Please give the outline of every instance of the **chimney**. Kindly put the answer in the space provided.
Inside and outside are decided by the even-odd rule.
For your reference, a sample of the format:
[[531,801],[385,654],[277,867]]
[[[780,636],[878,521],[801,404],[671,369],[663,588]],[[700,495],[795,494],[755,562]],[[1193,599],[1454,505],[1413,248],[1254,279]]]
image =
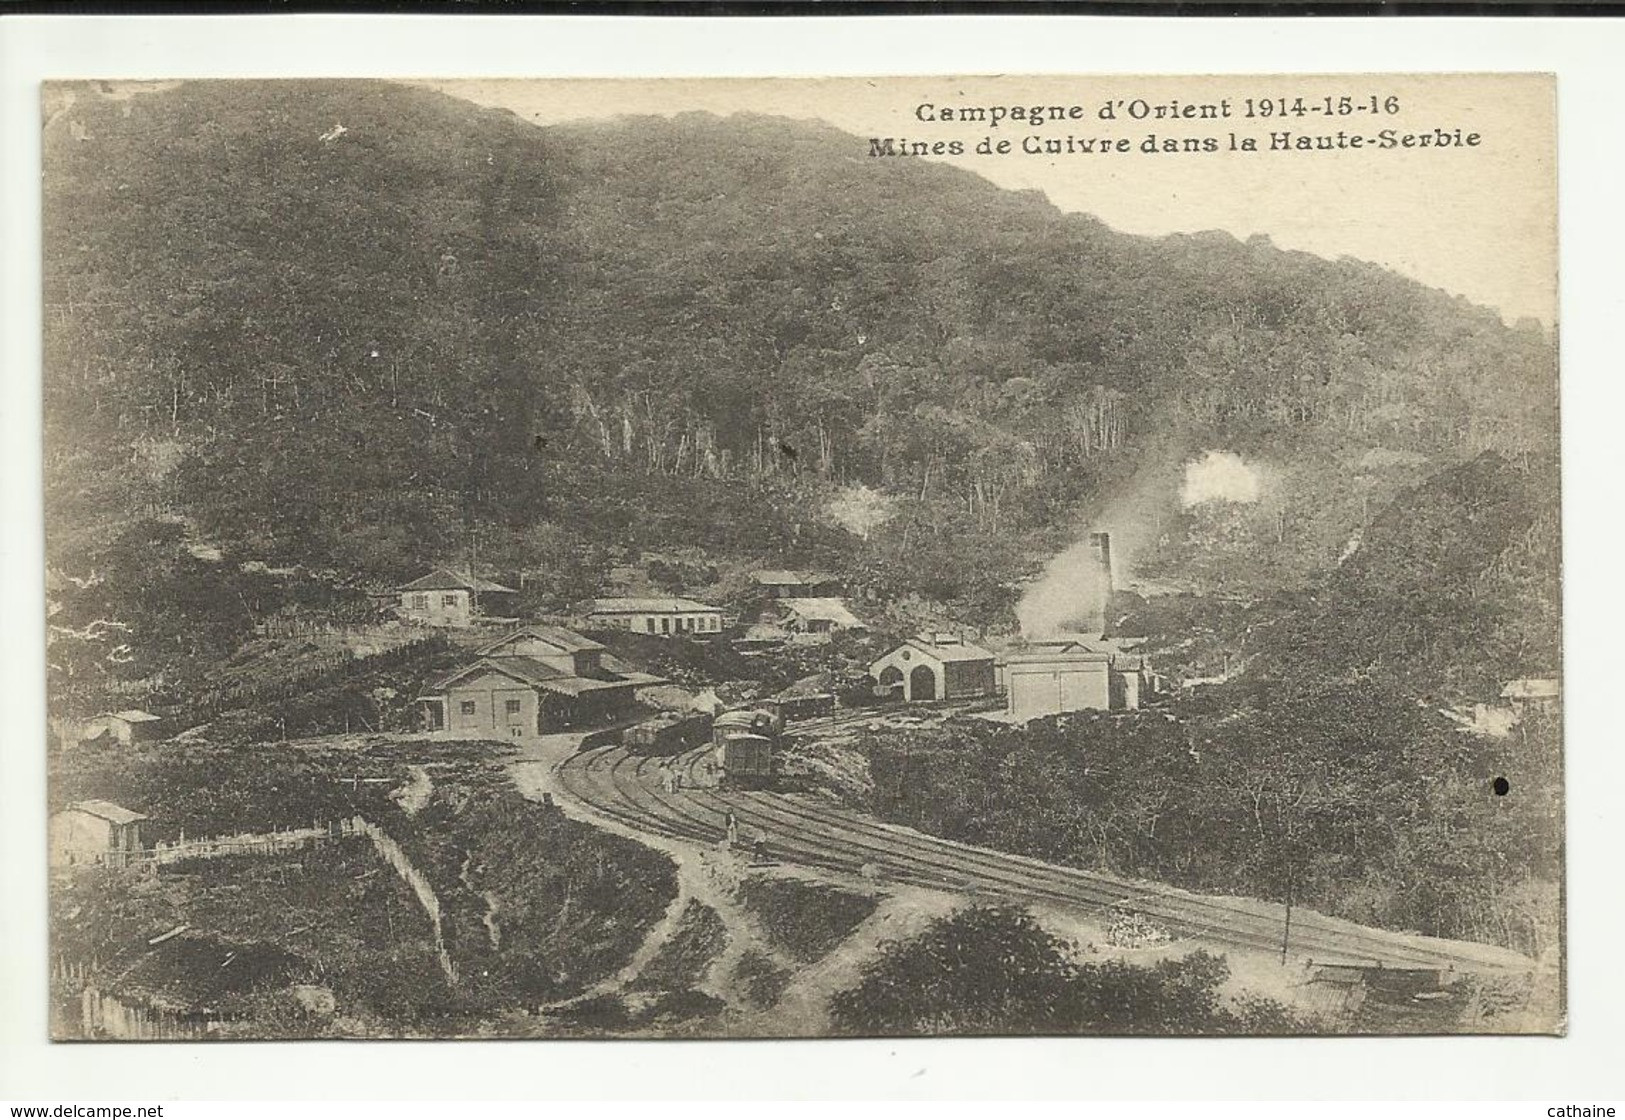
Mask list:
[[1113,592],[1110,534],[1105,532],[1091,532],[1089,538],[1091,559],[1095,567],[1096,578],[1092,582],[1094,586],[1094,602],[1087,604],[1088,631],[1103,634],[1108,627],[1110,602]]

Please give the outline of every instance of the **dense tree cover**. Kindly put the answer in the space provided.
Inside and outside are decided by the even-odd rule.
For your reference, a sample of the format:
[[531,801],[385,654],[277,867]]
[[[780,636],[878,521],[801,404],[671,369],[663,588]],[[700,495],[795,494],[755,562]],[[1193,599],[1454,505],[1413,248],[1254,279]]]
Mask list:
[[1058,1034],[1148,1035],[1271,1034],[1303,1032],[1310,1026],[1276,1003],[1254,999],[1232,1008],[1218,992],[1229,973],[1224,959],[1202,951],[1141,966],[1118,960],[1080,961],[1075,948],[1042,928],[1026,910],[1002,906],[975,906],[941,918],[907,941],[886,943],[855,986],[831,997],[832,1023],[838,1032],[863,1035],[959,1035]]
[[[1277,462],[1283,495],[1242,531],[1217,533],[1175,510],[1161,528],[1169,564],[1210,582],[1300,581],[1325,567],[1368,511],[1406,481],[1406,461],[1445,465],[1489,447],[1514,455],[1555,443],[1554,351],[1545,337],[1364,263],[1327,261],[1217,234],[1138,239],[939,164],[865,160],[854,138],[816,125],[698,115],[544,129],[425,90],[381,83],[194,83],[132,99],[104,98],[91,84],[54,91],[46,133],[46,455],[51,559],[80,574],[85,540],[106,536],[109,513],[175,512],[246,557],[395,579],[445,559],[518,558],[559,575],[554,600],[585,590],[604,550],[703,543],[721,557],[815,563],[865,580],[884,596],[920,593],[979,625],[1007,625],[1018,584],[1065,541],[1071,523],[1145,469],[1217,445]],[[895,499],[891,516],[856,534],[821,514],[838,487],[861,484]],[[1389,458],[1356,471],[1376,448]]]
[[[926,831],[1054,861],[1209,890],[1300,902],[1364,923],[1486,941],[1537,954],[1557,938],[1556,884],[1561,876],[1560,745],[1555,722],[1533,717],[1509,740],[1465,736],[1452,721],[1368,681],[1354,684],[1245,680],[1169,711],[1122,715],[1077,713],[1010,728],[974,720],[957,720],[940,729],[887,733],[867,742],[878,812]],[[1496,797],[1492,782],[1506,776],[1517,796]]]
[[1523,470],[1488,452],[1461,466],[1444,471],[1401,493],[1365,529],[1358,547],[1312,598],[1266,621],[1258,616],[1247,641],[1259,657],[1256,672],[1293,677],[1314,673],[1352,677],[1380,677],[1421,696],[1496,698],[1504,681],[1518,677],[1555,675],[1560,667],[1561,584],[1555,463]]

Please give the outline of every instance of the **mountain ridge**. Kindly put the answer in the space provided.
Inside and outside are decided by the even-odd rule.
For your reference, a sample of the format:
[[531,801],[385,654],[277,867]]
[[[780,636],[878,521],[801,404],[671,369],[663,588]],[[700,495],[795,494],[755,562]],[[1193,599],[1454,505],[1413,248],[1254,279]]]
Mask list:
[[[601,556],[697,545],[737,564],[803,556],[888,599],[918,592],[952,618],[983,627],[1008,626],[1021,583],[1144,477],[1162,480],[1138,502],[1146,571],[1216,589],[1312,585],[1330,574],[1351,537],[1408,485],[1492,450],[1518,462],[1556,457],[1555,351],[1545,336],[1377,267],[1208,234],[1139,238],[952,166],[849,156],[846,133],[772,118],[695,114],[548,127],[427,90],[385,82],[195,82],[119,101],[82,90],[46,133],[46,453],[51,563],[83,568],[111,516],[180,515],[235,555],[386,580],[471,553],[515,569],[544,556],[573,594]],[[1179,465],[1212,448],[1258,463],[1277,484],[1257,502],[1188,509],[1176,497]],[[823,512],[858,487],[884,494],[888,517],[861,536]],[[1379,448],[1395,459],[1351,472]]]

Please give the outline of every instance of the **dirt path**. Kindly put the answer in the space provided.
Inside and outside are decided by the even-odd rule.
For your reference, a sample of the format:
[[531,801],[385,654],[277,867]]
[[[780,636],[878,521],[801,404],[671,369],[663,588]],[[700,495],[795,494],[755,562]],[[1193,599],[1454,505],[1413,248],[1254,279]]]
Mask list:
[[666,854],[675,864],[678,890],[667,909],[626,964],[618,972],[571,999],[542,1009],[555,1010],[595,997],[626,992],[679,928],[688,903],[695,900],[714,911],[723,924],[727,943],[695,987],[727,1005],[731,1014],[753,1016],[759,1013],[743,999],[732,977],[742,959],[753,953],[767,959],[775,967],[792,971],[801,966],[777,947],[735,897],[738,880],[749,868],[747,858],[741,853],[702,844],[656,836],[596,813],[567,794],[556,781],[555,767],[576,752],[581,736],[576,734],[545,736],[510,764],[510,774],[517,790],[525,797],[539,802],[549,797],[568,816]]
[[426,766],[418,764],[414,764],[408,767],[411,776],[409,782],[392,795],[405,813],[409,816],[413,816],[427,805],[433,793],[434,787]]
[[833,995],[857,985],[863,970],[889,941],[904,941],[922,932],[931,921],[954,910],[962,901],[952,894],[911,887],[892,888],[874,912],[826,956],[810,965],[803,964],[774,1006],[739,1020],[735,1024],[742,1034],[778,1037],[828,1037],[831,1032],[829,1001]]

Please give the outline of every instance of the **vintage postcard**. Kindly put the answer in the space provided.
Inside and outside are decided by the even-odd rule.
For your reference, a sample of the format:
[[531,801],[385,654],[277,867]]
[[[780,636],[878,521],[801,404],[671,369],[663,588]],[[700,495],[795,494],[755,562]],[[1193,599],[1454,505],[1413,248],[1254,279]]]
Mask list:
[[1555,80],[1542,74],[965,77],[806,80],[55,81],[44,86],[45,459],[51,1036],[67,1040],[1561,1033],[1565,1028]]

